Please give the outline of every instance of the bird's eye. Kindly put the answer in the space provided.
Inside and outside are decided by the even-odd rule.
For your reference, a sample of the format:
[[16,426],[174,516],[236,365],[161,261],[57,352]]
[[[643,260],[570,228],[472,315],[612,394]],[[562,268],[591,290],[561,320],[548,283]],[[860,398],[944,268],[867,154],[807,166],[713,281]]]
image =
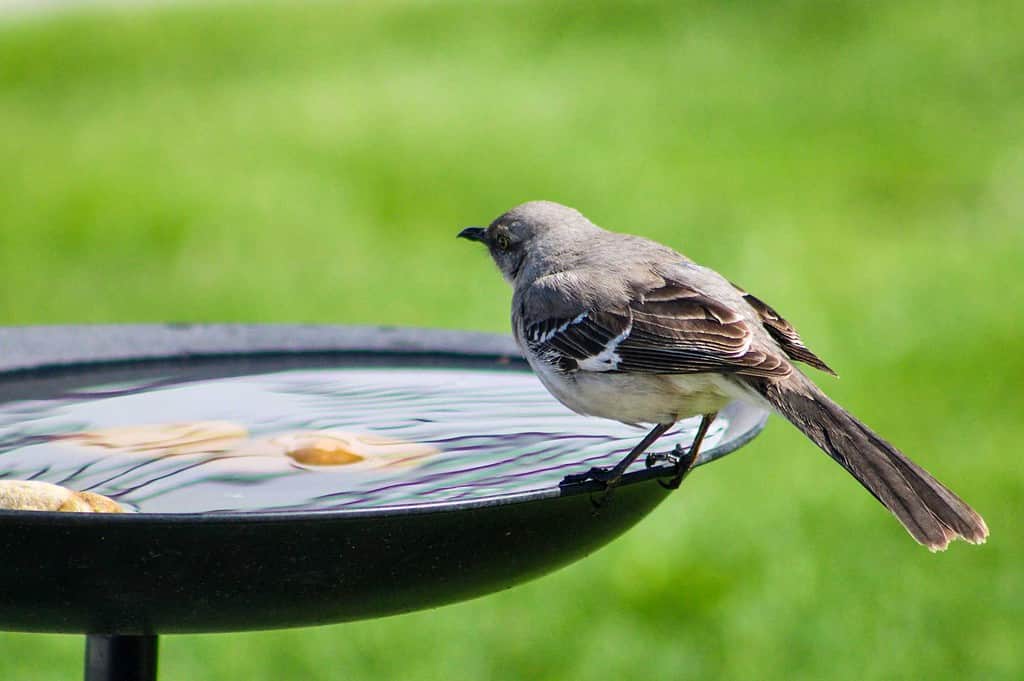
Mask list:
[[499,249],[505,251],[509,250],[511,243],[510,238],[504,234],[500,234],[496,237],[495,242]]

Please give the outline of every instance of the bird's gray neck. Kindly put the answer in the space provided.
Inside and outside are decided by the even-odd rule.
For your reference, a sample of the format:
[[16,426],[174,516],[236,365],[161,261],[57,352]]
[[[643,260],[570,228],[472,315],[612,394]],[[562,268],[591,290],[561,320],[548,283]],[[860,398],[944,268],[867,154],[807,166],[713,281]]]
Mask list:
[[515,282],[518,285],[534,281],[539,278],[562,272],[569,272],[585,267],[594,256],[595,238],[600,234],[607,234],[603,229],[589,225],[571,225],[536,240],[521,267]]

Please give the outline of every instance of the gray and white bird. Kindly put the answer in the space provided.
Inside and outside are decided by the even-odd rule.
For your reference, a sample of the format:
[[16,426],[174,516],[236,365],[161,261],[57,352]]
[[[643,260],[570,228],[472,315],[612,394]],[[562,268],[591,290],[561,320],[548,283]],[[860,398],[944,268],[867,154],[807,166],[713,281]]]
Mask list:
[[512,322],[515,339],[543,384],[558,400],[575,412],[635,424],[654,424],[647,436],[615,467],[571,477],[576,481],[594,478],[613,488],[629,465],[678,421],[698,414],[703,417],[696,437],[685,456],[676,457],[676,474],[669,486],[677,486],[695,461],[702,440],[718,411],[732,400],[741,400],[780,413],[844,468],[893,513],[915,539],[932,550],[942,550],[957,536],[971,543],[984,543],[989,531],[982,517],[941,483],[825,395],[793,363],[798,361],[834,375],[831,369],[807,348],[794,328],[766,303],[670,248],[647,239],[600,229],[575,209],[547,201],[532,201],[509,210],[486,227],[466,227],[458,236],[485,244],[505,279],[513,286]]

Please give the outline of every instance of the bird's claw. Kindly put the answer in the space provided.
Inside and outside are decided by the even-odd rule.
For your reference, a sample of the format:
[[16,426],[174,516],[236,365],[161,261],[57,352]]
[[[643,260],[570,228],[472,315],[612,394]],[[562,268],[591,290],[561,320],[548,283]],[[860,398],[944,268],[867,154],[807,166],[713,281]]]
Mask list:
[[674,466],[677,465],[681,457],[677,452],[680,450],[680,446],[676,444],[676,448],[671,452],[648,453],[645,459],[645,465],[647,468],[651,468],[660,463],[666,462]]
[[599,483],[603,488],[600,492],[592,493],[590,497],[590,503],[595,514],[599,513],[612,499],[614,490],[623,475],[614,468],[604,468],[594,467],[584,473],[568,475],[561,481],[560,486],[565,486],[585,483],[591,481]]
[[599,515],[603,509],[611,500],[613,496],[614,487],[610,487],[600,492],[591,494],[589,499],[594,515]]
[[682,482],[683,478],[678,476],[674,476],[673,478],[667,481],[660,479],[657,480],[658,484],[662,487],[667,490],[675,490],[679,488]]
[[671,490],[677,489],[692,469],[695,462],[697,452],[695,452],[690,448],[685,448],[678,444],[670,453],[652,453],[647,456],[645,462],[648,468],[652,467],[658,463],[663,461],[673,464],[674,474],[672,478],[666,481],[659,478],[658,482],[663,488]]
[[562,486],[585,483],[591,480],[602,484],[607,487],[612,486],[621,476],[613,468],[604,468],[594,467],[583,473],[567,475],[563,478],[560,484]]

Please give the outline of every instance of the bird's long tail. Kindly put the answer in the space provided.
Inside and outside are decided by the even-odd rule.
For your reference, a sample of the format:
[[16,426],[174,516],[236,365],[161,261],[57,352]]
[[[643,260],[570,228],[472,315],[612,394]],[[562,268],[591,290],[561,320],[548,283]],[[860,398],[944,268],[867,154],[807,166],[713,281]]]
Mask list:
[[893,513],[915,539],[933,551],[945,549],[950,541],[958,537],[975,544],[984,543],[989,533],[984,519],[949,489],[829,398],[809,379],[796,371],[781,381],[765,381],[755,385],[755,389],[770,402],[777,412],[784,416],[844,468]]

